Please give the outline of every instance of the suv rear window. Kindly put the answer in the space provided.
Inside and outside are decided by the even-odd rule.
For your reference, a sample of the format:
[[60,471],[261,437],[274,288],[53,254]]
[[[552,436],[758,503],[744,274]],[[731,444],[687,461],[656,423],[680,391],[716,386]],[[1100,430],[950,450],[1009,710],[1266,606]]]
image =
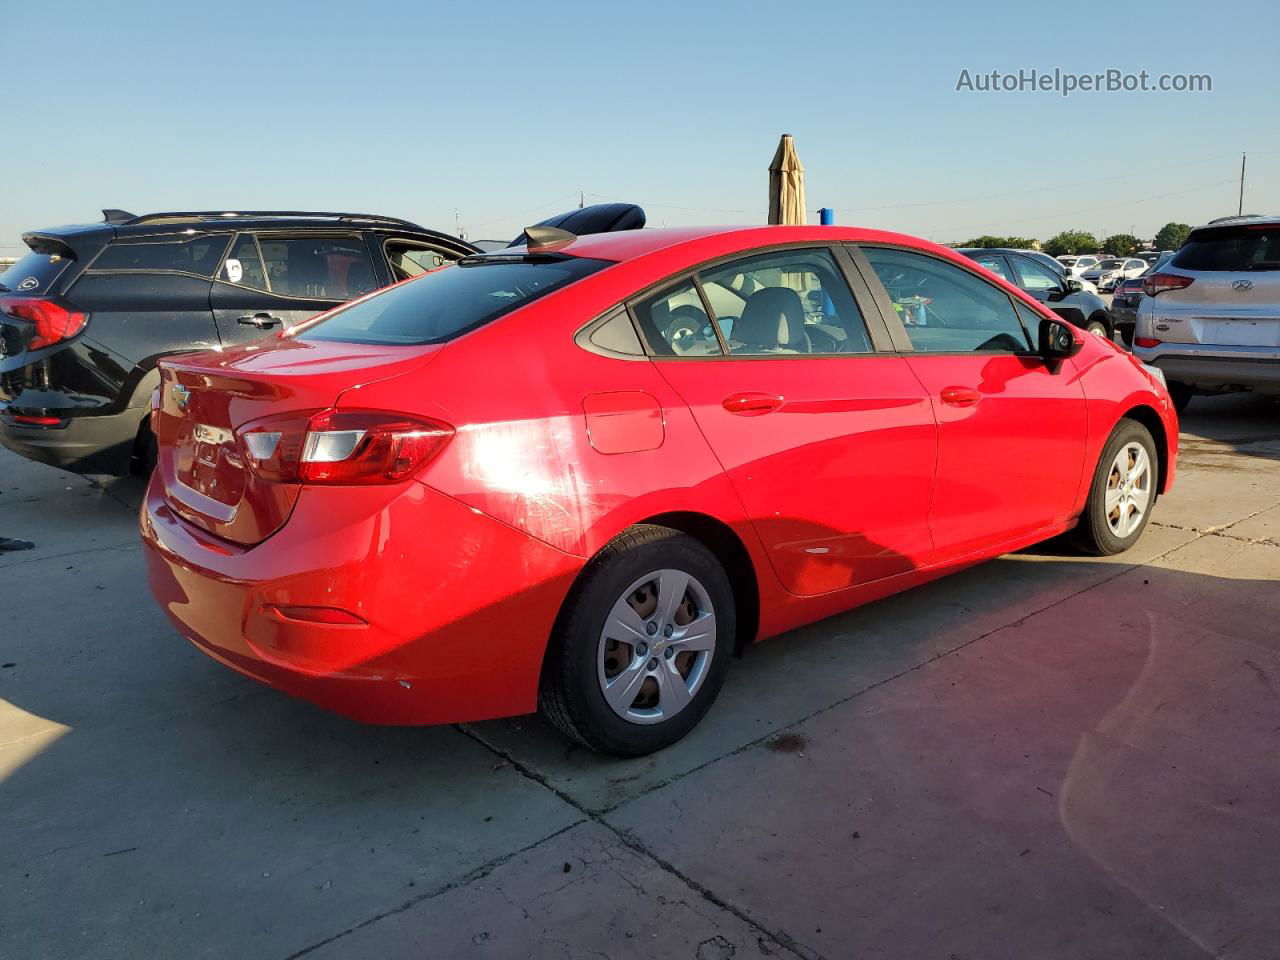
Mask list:
[[1251,225],[1216,228],[1193,232],[1173,258],[1171,265],[1182,269],[1200,271],[1224,271],[1235,272],[1269,270],[1280,270],[1280,224]]
[[407,345],[443,342],[515,310],[610,265],[609,261],[571,257],[552,259],[466,259],[341,309],[322,321],[308,326],[297,335],[300,340],[338,341],[388,345]]
[[8,293],[38,295],[47,293],[61,273],[72,260],[61,256],[31,252],[18,260],[6,270],[0,273],[0,286],[7,288]]

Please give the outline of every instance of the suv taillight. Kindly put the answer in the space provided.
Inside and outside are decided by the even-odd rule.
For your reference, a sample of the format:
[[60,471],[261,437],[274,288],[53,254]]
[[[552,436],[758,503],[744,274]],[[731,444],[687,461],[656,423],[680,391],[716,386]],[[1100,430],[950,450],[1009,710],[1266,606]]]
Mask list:
[[26,321],[35,325],[34,334],[25,347],[29,350],[35,350],[69,339],[82,331],[87,323],[88,315],[60,301],[44,298],[0,298],[0,311],[13,318]]
[[328,410],[313,414],[287,414],[268,417],[243,426],[237,433],[244,456],[254,473],[271,482],[350,485],[392,483],[414,475],[444,448],[455,433],[453,427],[440,421],[388,412],[359,410],[343,411]]
[[1145,295],[1154,297],[1161,293],[1166,291],[1183,289],[1189,286],[1194,282],[1194,278],[1181,275],[1157,273],[1143,279],[1142,288]]

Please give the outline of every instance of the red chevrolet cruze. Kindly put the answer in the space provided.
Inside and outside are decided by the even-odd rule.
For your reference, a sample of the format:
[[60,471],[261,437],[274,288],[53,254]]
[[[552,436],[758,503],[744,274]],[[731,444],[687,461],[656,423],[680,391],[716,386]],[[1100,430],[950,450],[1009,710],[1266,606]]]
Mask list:
[[1161,375],[1103,339],[1085,335],[970,260],[917,238],[850,227],[637,230],[584,237],[531,227],[524,245],[462,260],[250,345],[164,360],[152,418],[160,453],[140,517],[152,590],[180,632],[220,662],[277,688],[363,721],[405,724],[469,721],[541,710],[568,735],[604,752],[636,756],[674,742],[698,723],[718,693],[736,648],[1071,529],[1092,553],[1117,553],[1133,545],[1174,476],[1177,424]]

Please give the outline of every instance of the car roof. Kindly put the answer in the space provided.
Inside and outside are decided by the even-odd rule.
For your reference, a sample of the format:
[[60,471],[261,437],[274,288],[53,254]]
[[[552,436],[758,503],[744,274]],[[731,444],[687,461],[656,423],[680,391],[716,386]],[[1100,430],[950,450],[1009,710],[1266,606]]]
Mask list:
[[[714,226],[636,229],[577,237],[556,250],[573,256],[623,262],[658,253],[688,247],[691,254],[713,256],[741,251],[746,253],[757,247],[791,243],[869,243],[903,245],[940,251],[954,257],[954,251],[919,238],[894,232],[853,226],[760,226],[722,225]],[[501,252],[516,253],[525,248],[513,247]]]
[[122,211],[107,210],[103,222],[69,225],[35,231],[23,236],[88,239],[100,235],[120,237],[171,234],[189,231],[201,233],[251,229],[260,230],[285,229],[290,230],[383,229],[441,240],[463,250],[474,249],[470,244],[447,233],[431,230],[403,219],[372,214],[295,211],[189,211],[161,212],[135,216]]

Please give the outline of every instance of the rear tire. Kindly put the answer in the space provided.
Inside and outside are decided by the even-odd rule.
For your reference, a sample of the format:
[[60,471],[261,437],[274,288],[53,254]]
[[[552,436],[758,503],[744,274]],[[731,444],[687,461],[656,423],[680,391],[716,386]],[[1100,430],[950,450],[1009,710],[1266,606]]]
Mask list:
[[158,452],[158,444],[150,428],[149,419],[144,419],[140,426],[135,440],[134,451],[130,465],[130,471],[135,475],[149,479],[157,464]]
[[1174,381],[1167,381],[1167,388],[1176,411],[1180,413],[1187,407],[1193,395],[1192,388],[1186,384]]
[[733,591],[722,565],[702,543],[684,534],[661,526],[641,525],[616,538],[593,559],[569,597],[548,648],[538,703],[545,717],[569,737],[597,751],[623,757],[641,756],[667,746],[685,736],[707,712],[722,686],[733,650],[736,625]]
[[1154,440],[1146,427],[1134,420],[1122,419],[1105,445],[1094,473],[1086,505],[1076,529],[1076,541],[1085,552],[1103,556],[1119,554],[1129,549],[1140,538],[1150,518],[1157,496],[1159,460]]

